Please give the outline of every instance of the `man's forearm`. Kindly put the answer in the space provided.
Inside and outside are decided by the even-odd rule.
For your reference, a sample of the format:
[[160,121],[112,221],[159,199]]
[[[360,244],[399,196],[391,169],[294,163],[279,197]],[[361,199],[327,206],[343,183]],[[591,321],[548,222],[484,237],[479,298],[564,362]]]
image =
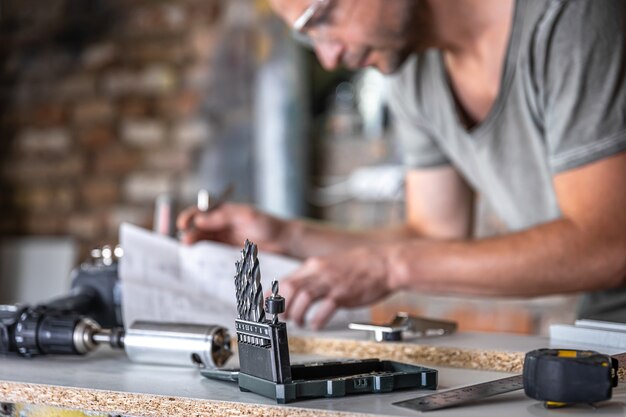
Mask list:
[[582,230],[569,220],[558,220],[522,232],[495,238],[472,241],[415,241],[394,245],[389,249],[389,273],[390,287],[394,289],[408,288],[422,291],[464,294],[514,296],[532,296],[610,288],[620,286],[626,277],[626,250],[624,242]]
[[350,230],[337,228],[324,223],[304,220],[291,221],[286,225],[282,240],[285,254],[302,259],[314,256],[321,256],[349,249],[353,247],[385,243],[400,242],[420,237],[419,233],[406,226],[402,225],[395,227],[371,229],[367,230]]

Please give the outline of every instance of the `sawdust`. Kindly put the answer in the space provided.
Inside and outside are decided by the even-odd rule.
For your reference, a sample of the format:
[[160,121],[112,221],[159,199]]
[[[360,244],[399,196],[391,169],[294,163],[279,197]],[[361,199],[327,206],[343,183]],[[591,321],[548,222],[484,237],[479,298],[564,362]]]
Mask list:
[[338,339],[290,337],[289,342],[290,352],[300,354],[311,354],[359,359],[376,358],[405,362],[414,364],[442,366],[458,368],[517,373],[522,373],[525,352],[508,352],[423,345],[408,343],[391,342],[381,343],[370,341],[359,341]]

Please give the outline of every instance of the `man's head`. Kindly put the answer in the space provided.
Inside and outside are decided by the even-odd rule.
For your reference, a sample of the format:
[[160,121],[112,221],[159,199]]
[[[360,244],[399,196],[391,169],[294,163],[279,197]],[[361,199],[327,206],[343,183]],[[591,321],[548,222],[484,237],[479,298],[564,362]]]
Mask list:
[[390,73],[398,69],[412,52],[423,50],[428,38],[428,32],[420,9],[423,5],[421,0],[270,0],[274,9],[291,27],[295,27],[301,35],[309,38],[322,65],[327,69],[332,69],[340,65],[353,69],[369,66],[377,67],[382,73]]

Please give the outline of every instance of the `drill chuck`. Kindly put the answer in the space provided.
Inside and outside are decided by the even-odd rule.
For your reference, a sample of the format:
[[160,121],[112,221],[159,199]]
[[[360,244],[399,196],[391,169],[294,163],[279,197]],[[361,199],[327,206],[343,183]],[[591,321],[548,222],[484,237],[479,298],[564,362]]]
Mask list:
[[30,357],[45,354],[85,354],[95,349],[96,345],[91,335],[100,330],[98,324],[91,320],[75,314],[62,314],[47,311],[43,308],[23,308],[18,312],[14,327],[14,347],[21,356]]

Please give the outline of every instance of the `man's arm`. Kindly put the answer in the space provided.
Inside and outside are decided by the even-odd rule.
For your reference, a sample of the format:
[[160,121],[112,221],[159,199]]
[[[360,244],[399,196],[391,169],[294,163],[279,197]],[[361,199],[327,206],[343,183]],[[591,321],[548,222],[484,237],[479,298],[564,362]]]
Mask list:
[[351,307],[376,302],[396,290],[407,289],[432,292],[483,295],[518,296],[532,296],[612,288],[623,284],[626,273],[626,152],[558,175],[554,182],[563,217],[558,220],[534,227],[525,231],[494,238],[477,240],[443,240],[421,239],[366,248],[359,248],[329,256],[310,259],[281,286],[288,301],[287,315],[301,324],[306,312],[314,301],[322,301],[311,324],[315,327],[321,327],[339,307]]
[[382,228],[363,231],[354,231],[342,230],[335,227],[326,227],[319,223],[307,221],[296,221],[289,225],[291,231],[287,233],[288,239],[285,245],[288,254],[301,258],[326,255],[359,246],[399,242],[417,238],[443,239],[468,237],[471,233],[472,223],[473,192],[459,173],[453,167],[447,165],[439,167],[408,171],[406,179],[407,224],[393,228]]
[[613,288],[622,285],[626,276],[626,152],[555,176],[554,183],[563,217],[558,220],[534,227],[529,230],[500,237],[469,242],[416,242],[409,245],[397,245],[390,252],[393,267],[390,271],[390,287],[395,288],[411,288],[421,290],[473,294],[516,296],[531,296]]
[[216,240],[240,246],[247,238],[259,244],[260,249],[281,253],[303,259],[335,253],[359,246],[404,241],[418,237],[427,237],[435,239],[466,237],[471,229],[472,192],[460,175],[450,165],[435,168],[411,171],[407,176],[407,211],[411,212],[408,223],[400,227],[375,229],[364,231],[354,231],[344,230],[317,222],[301,220],[286,221],[261,213],[248,206],[227,204],[211,212],[203,213],[194,208],[186,209],[178,218],[178,228],[184,231],[183,240],[189,244],[202,239]]

